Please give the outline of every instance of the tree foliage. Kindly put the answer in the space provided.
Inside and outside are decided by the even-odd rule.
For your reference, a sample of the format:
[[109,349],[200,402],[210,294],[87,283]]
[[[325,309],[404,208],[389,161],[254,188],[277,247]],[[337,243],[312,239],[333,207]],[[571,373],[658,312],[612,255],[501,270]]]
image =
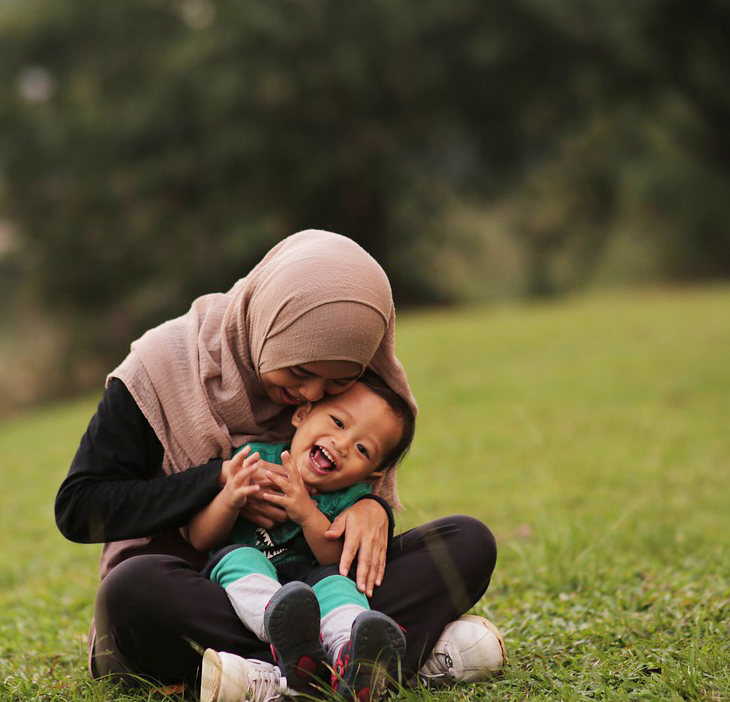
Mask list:
[[430,274],[428,260],[439,257],[440,216],[450,199],[511,204],[510,234],[524,253],[527,287],[537,295],[556,290],[555,259],[567,253],[575,281],[591,271],[622,221],[655,241],[666,272],[679,276],[726,276],[730,270],[729,204],[730,162],[728,73],[730,9],[726,0],[617,2],[524,0],[486,4],[477,0],[372,0],[363,4],[329,0],[129,0],[123,4],[78,0],[7,2],[0,12],[0,198],[19,235],[27,283],[52,308],[91,320],[114,352],[149,324],[181,311],[195,293],[224,289],[245,272],[273,242],[298,229],[319,226],[352,235],[385,264],[400,301],[433,301],[447,297],[450,288]]

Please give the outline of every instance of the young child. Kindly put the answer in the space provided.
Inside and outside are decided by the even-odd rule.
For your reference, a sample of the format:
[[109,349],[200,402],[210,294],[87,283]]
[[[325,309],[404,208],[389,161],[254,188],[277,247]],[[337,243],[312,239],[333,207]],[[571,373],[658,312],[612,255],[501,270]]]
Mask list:
[[[290,445],[248,444],[229,461],[228,481],[216,498],[190,521],[188,535],[190,542],[201,551],[231,544],[217,552],[206,567],[207,576],[224,587],[235,610],[247,628],[272,646],[281,674],[280,689],[300,690],[329,674],[325,662],[331,667],[333,689],[349,689],[357,699],[367,699],[396,675],[406,644],[401,628],[386,615],[369,610],[368,601],[352,580],[337,573],[343,543],[324,536],[334,518],[371,490],[369,482],[394,469],[409,448],[414,432],[414,417],[410,407],[375,374],[367,371],[347,392],[298,406],[291,419],[296,431]],[[249,483],[260,458],[283,464],[285,475],[268,475],[281,492],[265,496],[285,510],[290,520],[267,531],[237,517],[240,510],[257,487]],[[221,654],[210,650],[204,655],[201,700],[224,702]]]

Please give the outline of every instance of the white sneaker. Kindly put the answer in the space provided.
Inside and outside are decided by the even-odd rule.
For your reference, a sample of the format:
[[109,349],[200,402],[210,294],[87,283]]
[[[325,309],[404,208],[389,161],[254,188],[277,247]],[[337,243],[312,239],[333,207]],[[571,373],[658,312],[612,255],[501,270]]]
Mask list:
[[487,619],[474,615],[466,615],[447,625],[438,640],[431,654],[418,673],[423,685],[456,682],[472,682],[485,681],[502,669],[508,658],[503,638],[498,629]]
[[203,658],[201,680],[200,702],[280,702],[287,691],[281,681],[280,672],[277,666],[260,660],[246,659],[236,655],[224,652],[217,652],[212,649],[206,649]]

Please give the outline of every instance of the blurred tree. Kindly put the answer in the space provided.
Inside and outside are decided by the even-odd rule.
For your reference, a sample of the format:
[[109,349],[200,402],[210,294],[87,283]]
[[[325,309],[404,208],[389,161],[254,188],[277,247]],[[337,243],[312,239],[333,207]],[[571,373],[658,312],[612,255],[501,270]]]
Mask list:
[[[228,288],[277,240],[303,227],[327,228],[353,236],[386,266],[399,302],[439,301],[452,289],[431,273],[449,232],[438,231],[443,204],[454,196],[513,204],[512,233],[526,251],[528,289],[535,295],[557,290],[556,262],[570,253],[573,281],[591,268],[615,229],[615,218],[629,215],[674,242],[667,250],[695,249],[693,271],[728,274],[727,150],[725,77],[727,1],[697,0],[689,13],[681,0],[600,3],[595,0],[526,0],[486,4],[477,0],[373,0],[367,3],[285,0],[129,0],[122,5],[84,0],[34,0],[0,6],[0,173],[3,205],[17,227],[27,282],[50,306],[87,325],[72,336],[102,355],[118,359],[129,340],[151,324],[183,311],[195,294]],[[639,169],[647,176],[636,194],[627,195],[626,184]],[[689,268],[690,257],[677,253],[672,260]],[[693,197],[676,197],[686,187]]]
[[53,307],[79,312],[101,325],[112,347],[153,320],[181,310],[195,293],[228,287],[275,241],[297,229],[314,226],[339,230],[358,240],[387,266],[399,300],[436,300],[441,294],[437,281],[428,280],[410,258],[411,243],[426,233],[430,216],[438,211],[443,181],[501,193],[564,120],[573,98],[547,99],[577,47],[541,24],[520,4],[486,7],[474,0],[364,4],[271,2],[129,0],[123,7],[91,1],[38,0],[8,9],[0,25],[3,101],[0,110],[0,155],[7,184],[6,205],[21,230],[35,273],[34,283]]
[[726,0],[705,0],[688,4],[679,0],[666,0],[647,19],[643,34],[650,55],[644,65],[652,84],[650,96],[662,108],[662,128],[671,139],[675,149],[671,159],[663,157],[663,168],[647,186],[645,195],[657,233],[670,244],[664,248],[669,270],[675,277],[693,279],[727,277],[730,273],[730,210],[728,196],[730,185],[730,93],[727,86],[730,73],[730,3]]

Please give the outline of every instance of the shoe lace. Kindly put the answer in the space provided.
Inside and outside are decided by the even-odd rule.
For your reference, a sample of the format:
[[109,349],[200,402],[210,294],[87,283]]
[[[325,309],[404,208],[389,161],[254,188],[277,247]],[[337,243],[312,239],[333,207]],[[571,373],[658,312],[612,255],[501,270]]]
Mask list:
[[265,669],[257,667],[248,671],[248,689],[246,695],[246,702],[278,702],[282,699],[286,688],[282,689],[281,681],[279,672],[277,668]]
[[450,674],[450,670],[453,664],[448,653],[439,653],[433,652],[424,663],[419,672],[420,677],[425,680],[436,680],[444,678]]

